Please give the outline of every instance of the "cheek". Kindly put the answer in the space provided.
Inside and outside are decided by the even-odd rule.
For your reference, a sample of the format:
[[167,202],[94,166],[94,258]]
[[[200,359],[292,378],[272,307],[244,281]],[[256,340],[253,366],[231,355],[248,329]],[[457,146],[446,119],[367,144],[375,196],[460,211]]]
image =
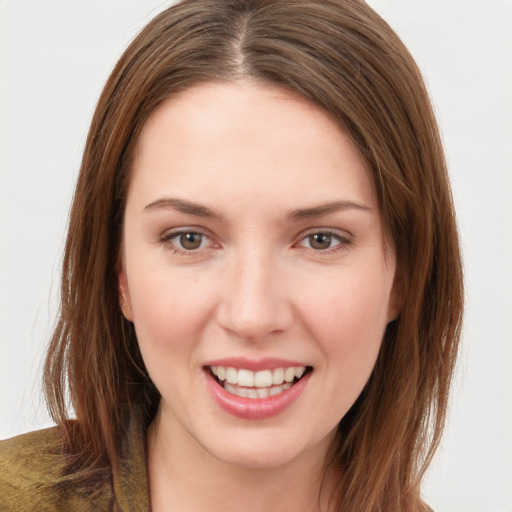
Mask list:
[[387,323],[388,309],[391,286],[391,279],[387,273],[381,273],[370,270],[363,272],[347,272],[347,277],[339,276],[335,279],[327,280],[328,286],[319,286],[312,283],[311,292],[303,304],[304,321],[324,353],[329,363],[342,368],[346,375],[355,375],[359,372],[365,374],[371,371],[378,354]]
[[130,290],[135,327],[142,352],[150,350],[177,352],[189,350],[192,343],[197,342],[198,334],[206,323],[212,308],[213,300],[212,295],[208,293],[206,286],[199,286],[193,273],[188,276],[184,276],[179,272],[169,272],[169,269],[153,270],[138,274],[134,273],[130,283]]

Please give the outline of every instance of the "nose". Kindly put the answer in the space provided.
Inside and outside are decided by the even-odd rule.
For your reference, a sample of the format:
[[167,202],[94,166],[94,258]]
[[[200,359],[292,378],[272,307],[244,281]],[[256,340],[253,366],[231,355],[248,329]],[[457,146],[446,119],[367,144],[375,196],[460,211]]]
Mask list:
[[232,263],[224,276],[224,280],[222,298],[218,308],[218,321],[221,327],[235,336],[254,342],[262,342],[268,335],[283,332],[289,329],[293,321],[293,310],[283,280],[283,274],[276,262],[266,254],[253,250],[249,250],[243,255],[234,256]]

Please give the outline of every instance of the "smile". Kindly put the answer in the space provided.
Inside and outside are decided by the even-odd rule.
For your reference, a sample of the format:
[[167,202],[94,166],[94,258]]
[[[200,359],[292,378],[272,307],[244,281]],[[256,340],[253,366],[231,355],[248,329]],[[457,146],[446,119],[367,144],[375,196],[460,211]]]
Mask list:
[[280,367],[272,369],[266,369],[255,372],[247,369],[237,369],[233,367],[215,366],[209,366],[210,373],[216,378],[217,383],[226,391],[231,394],[239,397],[253,399],[265,399],[279,395],[297,383],[303,376],[311,371],[311,367],[302,366]]

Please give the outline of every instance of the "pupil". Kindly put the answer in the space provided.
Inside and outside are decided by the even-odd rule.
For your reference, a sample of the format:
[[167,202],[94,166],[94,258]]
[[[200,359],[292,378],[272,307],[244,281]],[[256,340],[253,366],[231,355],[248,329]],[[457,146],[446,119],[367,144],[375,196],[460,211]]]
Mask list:
[[317,249],[328,249],[331,243],[331,236],[327,234],[320,233],[318,234],[312,235],[310,238],[310,243],[312,248]]
[[183,248],[190,250],[196,249],[200,247],[202,239],[202,235],[198,233],[187,233],[180,236],[180,243]]

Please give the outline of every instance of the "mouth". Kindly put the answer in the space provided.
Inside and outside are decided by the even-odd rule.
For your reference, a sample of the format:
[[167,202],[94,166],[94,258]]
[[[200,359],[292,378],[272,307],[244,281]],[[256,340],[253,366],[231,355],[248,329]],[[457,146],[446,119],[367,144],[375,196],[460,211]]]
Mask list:
[[265,399],[271,397],[277,396],[294,386],[302,379],[313,371],[312,366],[298,366],[280,367],[255,371],[243,368],[238,369],[234,367],[216,366],[207,366],[206,369],[217,383],[220,386],[227,392],[238,397],[252,399]]

